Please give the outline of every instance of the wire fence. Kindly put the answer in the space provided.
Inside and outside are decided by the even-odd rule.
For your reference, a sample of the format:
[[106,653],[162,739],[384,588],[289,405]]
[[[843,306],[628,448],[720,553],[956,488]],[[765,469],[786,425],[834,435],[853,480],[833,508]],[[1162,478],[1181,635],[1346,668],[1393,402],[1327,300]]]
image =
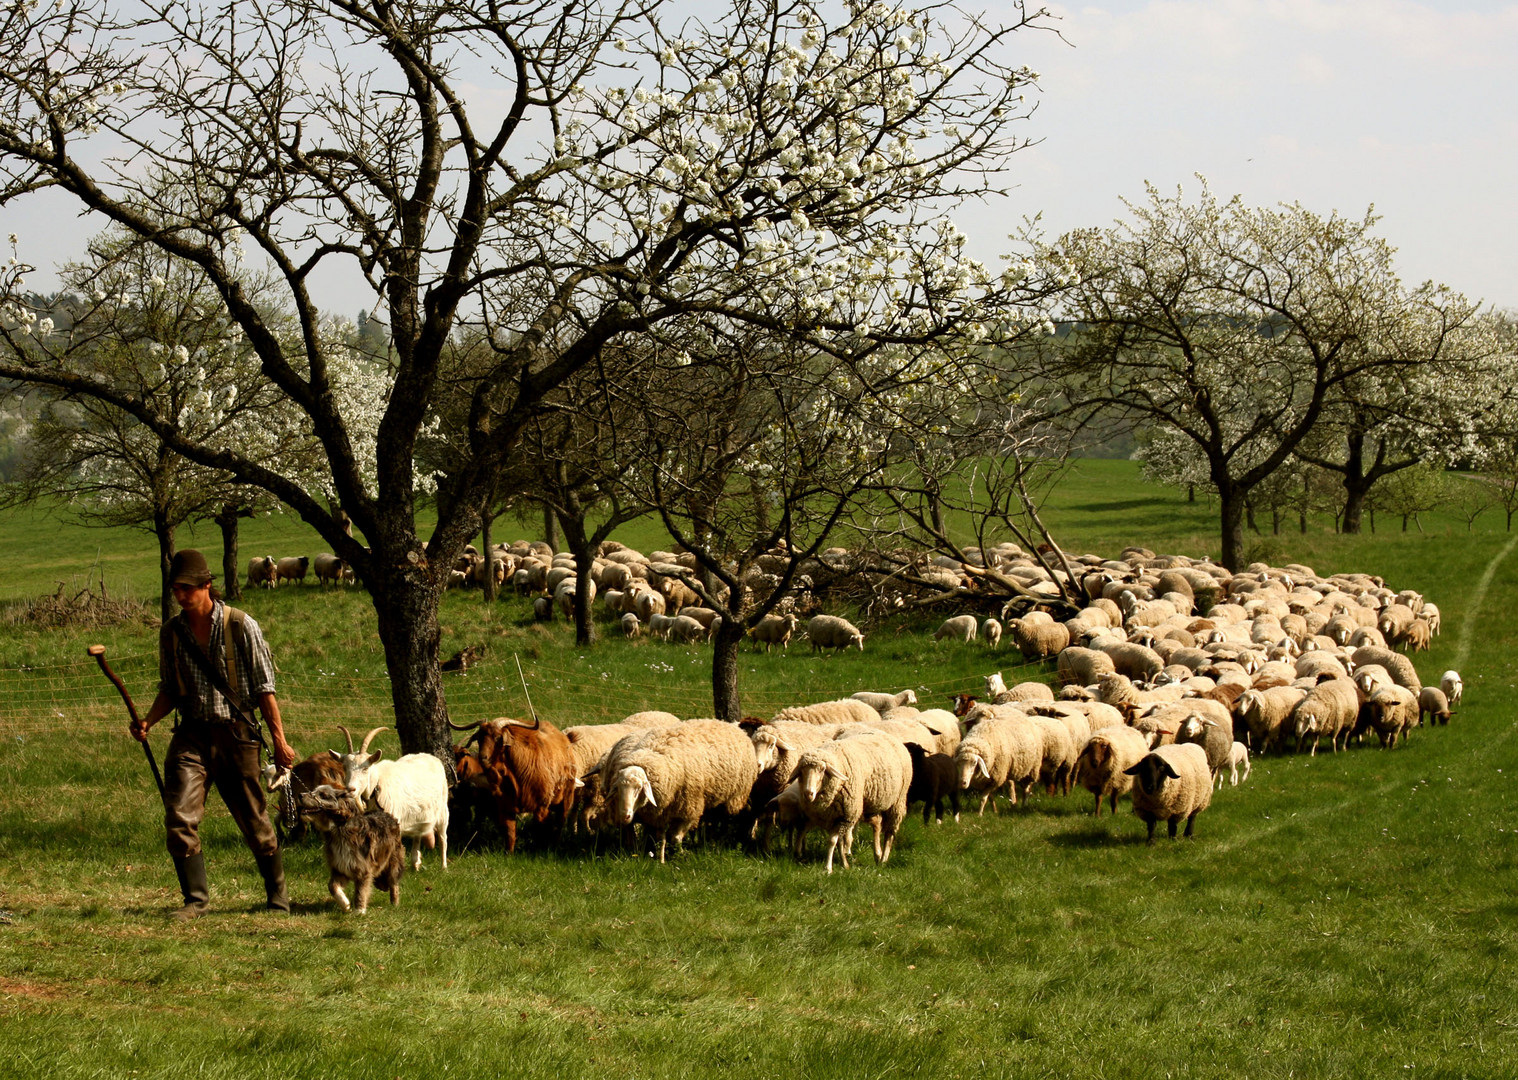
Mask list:
[[[643,709],[660,709],[686,718],[711,715],[710,657],[702,652],[692,664],[683,654],[672,653],[668,659],[655,658],[645,664],[647,677],[631,677],[624,671],[602,670],[591,656],[571,663],[523,660],[523,673],[533,706],[542,717],[561,727],[615,721]],[[92,660],[57,664],[0,667],[0,736],[60,729],[100,731],[126,727],[126,714],[119,696]],[[277,674],[281,712],[292,740],[319,732],[326,737],[338,723],[351,728],[393,723],[390,679],[383,675],[280,669]],[[503,715],[526,716],[529,709],[513,661],[479,663],[466,673],[443,675],[445,700],[456,723]],[[860,687],[856,684],[818,688],[810,685],[805,693],[780,689],[741,692],[744,713],[765,718],[790,705],[846,697]],[[157,652],[146,651],[109,657],[111,666],[133,694],[140,714],[146,711],[157,686]],[[980,676],[912,683],[923,708],[946,705],[954,693],[984,690]],[[1008,683],[1037,674],[1039,664],[1002,668]]]

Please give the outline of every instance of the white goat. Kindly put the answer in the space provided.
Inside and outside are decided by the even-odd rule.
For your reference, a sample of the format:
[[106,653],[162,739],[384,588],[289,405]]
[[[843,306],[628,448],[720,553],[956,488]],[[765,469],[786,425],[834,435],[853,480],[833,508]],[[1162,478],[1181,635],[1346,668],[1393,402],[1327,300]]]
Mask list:
[[427,753],[409,754],[392,761],[381,761],[383,751],[367,752],[371,740],[388,726],[375,727],[367,734],[358,750],[354,750],[351,734],[339,724],[348,744],[348,752],[340,755],[335,749],[328,752],[344,766],[346,788],[369,804],[376,805],[393,816],[399,823],[402,837],[413,840],[413,870],[420,870],[422,841],[439,848],[443,870],[447,870],[448,786],[444,766],[436,756]]

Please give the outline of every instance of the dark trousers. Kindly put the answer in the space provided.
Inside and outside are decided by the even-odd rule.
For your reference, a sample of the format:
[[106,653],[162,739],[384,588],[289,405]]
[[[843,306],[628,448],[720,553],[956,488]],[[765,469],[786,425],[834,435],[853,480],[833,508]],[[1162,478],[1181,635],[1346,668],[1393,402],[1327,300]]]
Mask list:
[[259,770],[259,745],[245,723],[205,723],[181,721],[170,742],[164,768],[167,848],[172,857],[184,858],[201,852],[198,829],[205,813],[208,784],[213,782],[254,855],[271,855],[278,850],[277,836],[268,816],[265,792]]

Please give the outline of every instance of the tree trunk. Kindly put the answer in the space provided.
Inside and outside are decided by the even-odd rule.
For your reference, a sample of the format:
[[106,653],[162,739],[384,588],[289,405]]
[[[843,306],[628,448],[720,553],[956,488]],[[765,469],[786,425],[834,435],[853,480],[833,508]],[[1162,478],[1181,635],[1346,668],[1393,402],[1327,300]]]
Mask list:
[[554,509],[545,503],[543,507],[544,511],[544,540],[557,554],[561,547],[561,540],[558,520]]
[[483,599],[486,604],[493,604],[497,597],[497,588],[493,566],[492,537],[493,514],[486,513],[482,514],[481,531],[482,554],[485,561],[486,573],[482,588]]
[[238,526],[239,508],[233,504],[226,504],[218,512],[216,522],[221,532],[223,547],[223,583],[222,592],[227,601],[236,601],[242,599],[241,578],[238,567],[239,560],[238,555],[239,531]]
[[1342,520],[1342,533],[1357,536],[1362,530],[1362,518],[1366,496],[1371,485],[1365,481],[1363,477],[1353,477],[1346,475],[1344,484],[1346,491]]
[[712,670],[713,705],[715,717],[735,723],[741,719],[742,713],[739,685],[739,646],[746,631],[741,620],[724,617],[714,636]]
[[378,629],[385,653],[395,715],[395,726],[402,753],[433,753],[441,758],[452,775],[452,742],[438,661],[441,635],[437,616],[443,585],[433,579],[430,568],[421,560],[415,563],[384,557],[376,548],[370,589],[378,618]]
[[1271,508],[1272,522],[1272,535],[1279,536],[1281,531],[1281,521],[1282,517],[1279,506],[1274,506]]
[[1506,531],[1510,533],[1512,530],[1512,521],[1514,513],[1514,509],[1508,509],[1506,512]]
[[593,559],[589,554],[588,547],[575,552],[576,566],[576,590],[573,607],[573,612],[576,631],[576,645],[580,647],[589,647],[595,643],[594,623],[592,617],[592,599],[591,595]]
[[1305,511],[1299,511],[1299,531],[1304,536],[1307,532],[1307,515]]
[[1189,484],[1187,490],[1187,503],[1195,503],[1196,499],[1196,490],[1194,484]]
[[1369,522],[1371,534],[1375,536],[1376,530],[1375,510],[1373,506],[1367,508]]
[[1261,535],[1261,532],[1256,522],[1254,509],[1251,501],[1246,499],[1244,505],[1248,528],[1257,535]]
[[175,551],[174,541],[175,527],[162,512],[154,511],[154,531],[158,544],[160,556],[160,596],[161,620],[165,623],[175,614],[176,609],[170,585],[171,562]]
[[1243,566],[1244,534],[1244,501],[1225,488],[1219,491],[1221,507],[1221,563],[1228,571],[1237,572]]
[[1410,515],[1406,514],[1402,514],[1402,532],[1404,533],[1408,532],[1408,528]]

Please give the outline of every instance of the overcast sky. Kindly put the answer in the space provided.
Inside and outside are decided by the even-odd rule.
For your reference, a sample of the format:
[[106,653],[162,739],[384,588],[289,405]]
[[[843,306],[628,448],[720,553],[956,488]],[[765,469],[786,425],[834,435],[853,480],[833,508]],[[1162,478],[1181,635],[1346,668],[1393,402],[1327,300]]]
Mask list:
[[[1397,0],[1281,0],[1274,2],[1159,0],[1082,6],[1051,5],[1066,42],[1026,34],[1018,44],[1042,78],[1043,97],[1031,127],[1042,143],[1012,159],[1013,190],[1003,216],[1011,219],[1042,210],[1048,232],[1109,223],[1123,212],[1120,197],[1142,200],[1144,181],[1195,192],[1200,172],[1220,199],[1238,193],[1255,205],[1297,200],[1316,212],[1360,216],[1371,203],[1382,216],[1378,232],[1399,249],[1398,270],[1409,284],[1432,278],[1505,309],[1518,306],[1518,4],[1491,2],[1408,3]],[[975,212],[968,221],[1003,236],[998,215]]]
[[[1298,200],[1314,211],[1359,217],[1371,203],[1383,217],[1378,231],[1399,249],[1399,270],[1409,284],[1432,278],[1502,308],[1518,308],[1518,2],[1411,3],[1400,0],[1156,0],[1054,7],[1062,37],[1028,32],[1015,36],[1010,59],[1042,72],[1043,97],[1025,133],[1042,141],[1011,160],[1009,198],[956,215],[988,263],[1007,247],[1004,238],[1022,216],[1042,212],[1047,233],[1109,223],[1123,212],[1121,198],[1142,199],[1145,179],[1171,191],[1178,183],[1194,194],[1200,172],[1221,199],[1237,193],[1255,205]],[[24,210],[0,210],[0,231],[21,234],[23,259],[39,263],[78,256],[95,225],[79,220],[66,200],[48,196]],[[324,306],[350,315],[374,302],[356,289],[329,285],[319,298]],[[43,273],[33,286],[51,289],[57,280]],[[986,0],[962,0],[970,11]]]

